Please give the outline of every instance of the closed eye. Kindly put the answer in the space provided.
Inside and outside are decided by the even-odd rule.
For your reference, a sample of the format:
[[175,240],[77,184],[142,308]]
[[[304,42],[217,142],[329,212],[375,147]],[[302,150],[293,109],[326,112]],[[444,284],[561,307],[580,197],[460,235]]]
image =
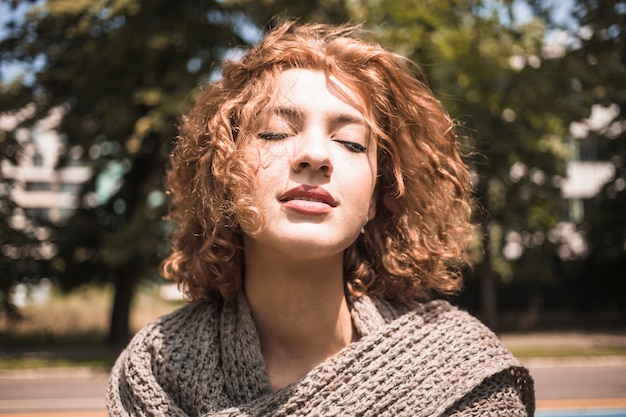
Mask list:
[[359,143],[355,142],[339,140],[334,140],[337,142],[341,144],[347,148],[349,150],[356,153],[365,153],[367,149],[367,147]]
[[286,133],[268,132],[262,132],[257,134],[258,137],[265,140],[281,140],[286,138],[290,135]]

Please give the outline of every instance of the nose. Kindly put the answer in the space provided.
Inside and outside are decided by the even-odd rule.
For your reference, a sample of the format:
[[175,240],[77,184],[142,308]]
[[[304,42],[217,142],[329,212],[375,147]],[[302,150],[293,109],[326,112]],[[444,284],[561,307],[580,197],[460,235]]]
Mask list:
[[322,172],[326,176],[330,176],[333,169],[330,152],[330,139],[326,136],[320,133],[315,133],[311,132],[310,134],[301,135],[296,142],[296,147],[294,156],[292,162],[292,168],[294,172],[300,172],[305,170],[318,171]]

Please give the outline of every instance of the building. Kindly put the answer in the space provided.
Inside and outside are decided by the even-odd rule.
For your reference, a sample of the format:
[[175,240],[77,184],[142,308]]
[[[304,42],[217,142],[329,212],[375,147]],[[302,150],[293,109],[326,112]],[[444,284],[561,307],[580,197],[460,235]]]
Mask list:
[[[21,147],[15,164],[5,159],[0,162],[1,176],[10,182],[9,198],[20,208],[13,213],[13,224],[19,224],[23,222],[22,216],[33,219],[58,224],[67,219],[80,204],[78,196],[82,185],[92,177],[92,168],[81,162],[82,151],[78,147],[67,150],[68,164],[62,167],[57,167],[58,159],[66,150],[62,138],[54,128],[58,123],[63,110],[55,107],[48,117],[36,123],[33,129],[18,129],[16,135]],[[28,107],[21,114],[0,116],[0,130],[12,130],[23,118],[28,116]]]

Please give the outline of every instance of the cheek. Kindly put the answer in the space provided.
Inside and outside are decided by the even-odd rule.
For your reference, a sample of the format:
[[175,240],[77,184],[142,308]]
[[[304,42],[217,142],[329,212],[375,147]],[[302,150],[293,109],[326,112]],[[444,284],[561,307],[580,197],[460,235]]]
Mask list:
[[372,212],[372,206],[375,206],[376,186],[376,171],[369,165],[361,165],[359,166],[349,166],[346,172],[346,182],[344,186],[351,190],[352,197],[357,203],[364,216],[365,215]]
[[285,167],[283,162],[277,158],[266,154],[261,160],[257,162],[254,170],[254,174],[253,183],[254,181],[253,197],[260,209],[266,209],[269,200],[274,198],[278,187],[287,181],[288,175],[285,174]]
[[373,199],[376,194],[377,185],[378,177],[378,172],[377,155],[375,147],[370,153],[368,159],[369,164],[368,169],[369,178],[370,182],[370,197]]
[[377,182],[378,180],[377,157],[375,148],[370,154],[369,160],[370,164],[371,186],[369,195],[368,216],[368,221],[374,218],[376,213],[376,203],[378,196],[378,186]]
[[270,142],[268,143],[264,143],[256,149],[256,159],[259,170],[278,170],[279,167],[284,169],[290,166],[289,160],[293,154],[293,146],[283,142],[275,143]]
[[278,167],[285,165],[282,161],[281,152],[276,151],[275,147],[267,146],[250,146],[245,152],[245,160],[251,170],[251,172],[254,177],[255,189],[263,187],[273,180],[267,180],[277,175]]

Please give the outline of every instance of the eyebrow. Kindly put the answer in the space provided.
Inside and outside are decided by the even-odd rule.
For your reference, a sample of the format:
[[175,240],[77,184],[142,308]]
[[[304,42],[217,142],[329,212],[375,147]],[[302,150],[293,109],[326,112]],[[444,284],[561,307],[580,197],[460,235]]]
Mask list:
[[368,126],[364,118],[350,114],[344,113],[334,113],[331,118],[334,122],[342,124],[360,124],[366,126]]
[[275,107],[277,108],[273,108],[272,113],[275,115],[291,119],[295,118],[300,119],[302,118],[302,113],[295,108],[287,107]]
[[[331,112],[328,118],[333,124],[358,124],[368,126],[366,120],[362,117],[357,116],[352,114],[340,112]],[[276,107],[272,109],[272,114],[289,119],[297,119],[301,120],[304,118],[302,112],[296,108],[290,107]]]

